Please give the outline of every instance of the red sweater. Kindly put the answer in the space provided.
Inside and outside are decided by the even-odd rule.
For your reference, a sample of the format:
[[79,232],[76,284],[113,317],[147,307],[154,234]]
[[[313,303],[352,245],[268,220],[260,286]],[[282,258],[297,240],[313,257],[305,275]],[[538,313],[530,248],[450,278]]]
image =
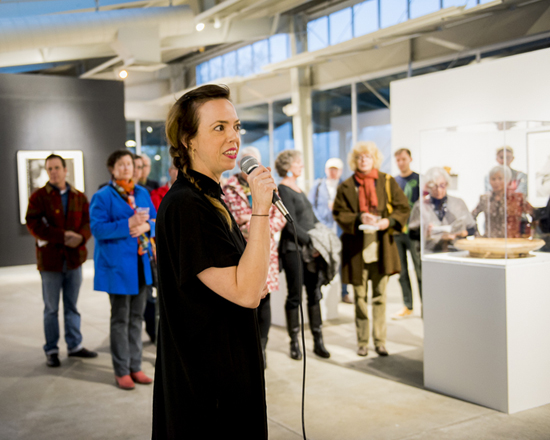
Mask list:
[[151,190],[150,196],[154,206],[158,212],[158,210],[161,202],[163,198],[166,194],[170,188],[168,184],[165,184],[167,185],[158,188],[152,191]]

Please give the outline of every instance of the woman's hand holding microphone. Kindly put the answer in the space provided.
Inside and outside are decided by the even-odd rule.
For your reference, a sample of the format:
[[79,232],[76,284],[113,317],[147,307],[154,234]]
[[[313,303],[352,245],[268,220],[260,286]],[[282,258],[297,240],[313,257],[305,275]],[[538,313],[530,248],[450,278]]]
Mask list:
[[274,180],[271,174],[271,169],[267,168],[262,165],[260,165],[248,175],[248,181],[252,195],[252,218],[260,216],[268,219],[273,199],[273,193],[277,188]]

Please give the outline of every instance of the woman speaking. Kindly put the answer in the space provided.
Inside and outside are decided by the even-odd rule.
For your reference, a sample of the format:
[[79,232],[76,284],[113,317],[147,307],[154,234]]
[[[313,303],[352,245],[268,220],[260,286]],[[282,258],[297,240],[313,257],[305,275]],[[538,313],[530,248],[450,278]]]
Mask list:
[[240,145],[240,122],[229,98],[229,89],[215,85],[204,85],[183,95],[170,110],[166,124],[166,132],[174,165],[179,169],[178,177],[162,201],[157,218],[157,246],[160,320],[153,409],[153,439],[216,438],[267,439],[267,423],[263,366],[256,308],[267,293],[266,283],[270,256],[269,214],[275,184],[269,170],[261,165],[247,177],[253,199],[248,244],[221,198],[220,178],[223,172],[234,168]]

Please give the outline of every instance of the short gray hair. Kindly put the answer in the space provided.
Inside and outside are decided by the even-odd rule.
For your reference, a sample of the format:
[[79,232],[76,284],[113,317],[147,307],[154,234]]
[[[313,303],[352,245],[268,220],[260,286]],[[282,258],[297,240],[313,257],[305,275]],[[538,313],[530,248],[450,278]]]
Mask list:
[[511,168],[505,165],[499,165],[492,168],[489,173],[489,178],[491,178],[495,175],[500,173],[501,174],[502,174],[504,178],[506,183],[509,183],[512,179],[512,173]]
[[275,166],[276,170],[280,177],[285,178],[292,164],[298,159],[302,157],[301,152],[294,150],[284,150],[278,155],[275,161]]
[[426,185],[432,182],[435,182],[438,177],[443,177],[448,185],[452,182],[448,173],[444,168],[440,167],[431,167],[424,175],[424,182]]

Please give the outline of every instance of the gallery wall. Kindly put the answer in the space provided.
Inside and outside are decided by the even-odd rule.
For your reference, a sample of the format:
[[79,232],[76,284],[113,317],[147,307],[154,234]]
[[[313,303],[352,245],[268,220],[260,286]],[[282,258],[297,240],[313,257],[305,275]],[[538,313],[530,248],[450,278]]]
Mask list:
[[[100,184],[110,179],[105,164],[107,156],[113,151],[124,147],[126,136],[124,109],[124,91],[122,82],[112,81],[83,80],[72,78],[32,75],[15,75],[1,74],[0,79],[0,185],[3,190],[3,196],[0,200],[2,216],[2,226],[0,230],[0,267],[36,263],[34,238],[28,233],[26,226],[20,223],[17,166],[17,150],[83,150],[85,193],[89,201]],[[93,240],[88,245],[89,257],[93,256]]]
[[[422,173],[432,166],[450,166],[458,175],[458,190],[449,194],[463,198],[471,211],[475,207],[481,193],[485,191],[484,180],[491,168],[497,165],[495,158],[497,148],[503,145],[511,145],[515,151],[515,160],[511,167],[532,174],[537,171],[528,160],[527,132],[534,130],[550,130],[550,126],[533,127],[533,124],[517,124],[508,131],[498,130],[496,121],[550,121],[550,82],[547,75],[550,70],[550,48],[494,60],[486,60],[480,63],[449,70],[391,82],[392,151],[404,147],[410,148],[413,154],[412,169]],[[392,173],[398,173],[395,161],[392,161]],[[534,198],[529,190],[529,201]],[[450,127],[456,127],[449,130],[442,130]]]
[[[390,87],[391,99],[392,151],[407,146],[415,153],[419,148],[422,131],[459,125],[476,124],[497,121],[550,121],[550,82],[547,75],[550,70],[550,49],[540,50],[495,60],[488,59],[480,63],[392,82]],[[394,162],[392,171],[398,172]]]

